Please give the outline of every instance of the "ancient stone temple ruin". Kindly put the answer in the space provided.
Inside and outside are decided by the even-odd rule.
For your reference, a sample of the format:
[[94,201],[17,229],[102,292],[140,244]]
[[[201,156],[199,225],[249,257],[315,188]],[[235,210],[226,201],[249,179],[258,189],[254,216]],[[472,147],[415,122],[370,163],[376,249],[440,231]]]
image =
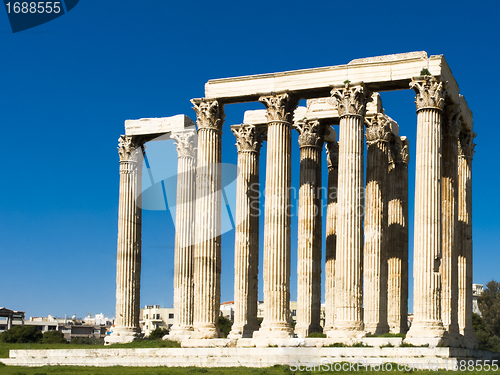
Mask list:
[[[168,337],[182,341],[182,346],[215,346],[219,334],[216,324],[219,315],[221,276],[221,136],[224,126],[224,107],[235,103],[259,101],[264,109],[242,113],[242,124],[230,126],[237,145],[238,161],[235,243],[234,323],[228,339],[238,341],[238,346],[252,346],[307,337],[310,333],[322,331],[326,334],[325,343],[352,342],[366,336],[388,333],[406,333],[406,342],[416,345],[444,346],[473,348],[477,346],[472,324],[472,232],[471,167],[474,150],[472,114],[443,56],[429,56],[424,52],[409,53],[354,60],[345,65],[268,74],[209,80],[205,86],[205,97],[192,100],[197,119],[197,126],[186,116],[127,121],[125,134],[119,140],[120,186],[118,235],[116,326],[107,343],[131,341],[140,335],[139,322],[141,258],[141,207],[140,203],[142,158],[145,143],[162,134],[176,141],[178,153],[174,294],[175,322]],[[401,134],[397,122],[385,113],[379,92],[414,89],[417,118],[417,138],[412,140]],[[410,142],[416,142],[415,173],[413,272],[414,319],[407,332],[408,268],[408,170]],[[297,270],[291,270],[291,149],[300,147],[300,180],[298,222]],[[292,329],[290,307],[290,277],[296,271],[297,275],[297,325]],[[264,233],[259,233],[259,195],[254,186],[265,183]],[[257,320],[258,282],[264,283],[264,319],[259,328]],[[325,325],[320,328],[321,272],[325,274]],[[264,140],[267,144],[266,176],[259,176],[260,148]],[[322,233],[321,192],[325,184],[327,195],[326,233]],[[259,236],[263,236],[263,280],[258,280]],[[322,149],[326,149],[328,180],[324,185],[321,179]],[[292,144],[292,131],[299,132],[299,144]],[[301,99],[307,99],[307,107],[298,106]],[[322,270],[322,251],[327,260]],[[367,151],[365,169],[364,156],[365,142]],[[326,236],[326,247],[322,249],[322,241]],[[338,125],[338,137],[332,125]]]

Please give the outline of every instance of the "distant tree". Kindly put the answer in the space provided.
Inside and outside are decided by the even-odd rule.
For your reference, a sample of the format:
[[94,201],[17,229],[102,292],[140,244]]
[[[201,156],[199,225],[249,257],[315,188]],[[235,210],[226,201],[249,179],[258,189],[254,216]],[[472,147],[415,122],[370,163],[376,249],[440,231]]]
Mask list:
[[34,343],[39,342],[42,338],[42,333],[34,326],[26,326],[14,326],[9,330],[3,332],[0,336],[0,342],[11,343]]
[[162,328],[158,327],[152,331],[151,332],[148,337],[151,340],[157,340],[161,339],[170,332],[168,328]]
[[222,337],[225,338],[226,338],[230,331],[233,323],[228,319],[223,316],[219,316],[218,323],[217,321],[217,326],[219,330]]
[[65,344],[69,342],[64,338],[64,334],[62,332],[56,331],[48,331],[43,334],[43,336],[41,342],[47,344],[63,343]]
[[482,294],[478,298],[478,306],[482,316],[473,313],[473,326],[475,330],[478,341],[479,348],[494,351],[500,351],[500,283],[492,280],[486,286]]

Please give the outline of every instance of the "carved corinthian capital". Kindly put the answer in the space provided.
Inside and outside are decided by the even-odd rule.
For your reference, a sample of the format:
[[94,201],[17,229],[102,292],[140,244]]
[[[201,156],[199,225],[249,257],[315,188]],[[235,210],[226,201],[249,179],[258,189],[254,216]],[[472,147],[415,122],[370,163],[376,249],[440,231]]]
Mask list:
[[433,76],[424,76],[422,77],[414,78],[410,83],[410,87],[414,90],[416,94],[416,98],[415,103],[416,103],[417,111],[423,109],[427,108],[431,108],[439,110],[443,110],[445,93],[443,82],[439,81]]
[[327,161],[328,169],[334,168],[338,168],[339,150],[339,143],[336,141],[325,142],[325,144],[327,155]]
[[458,137],[461,129],[462,119],[459,105],[446,105],[444,112],[444,117],[442,125],[442,132],[443,136],[447,136]]
[[397,163],[401,163],[408,164],[410,159],[409,150],[409,142],[406,136],[401,136],[403,137],[393,136],[388,151],[389,160],[389,164],[393,166]]
[[459,135],[458,151],[460,157],[464,157],[472,160],[474,152],[475,145],[473,141],[477,134],[472,131],[468,129],[462,129]]
[[298,131],[299,135],[299,139],[298,140],[300,148],[305,147],[312,147],[321,148],[323,143],[323,139],[324,127],[321,125],[319,120],[305,120],[305,119],[295,123],[294,128]]
[[259,98],[259,102],[263,103],[267,109],[266,117],[268,122],[273,122],[280,121],[292,123],[293,119],[293,113],[296,108],[298,104],[299,99],[291,95],[287,93],[271,96],[264,96]]
[[399,156],[398,161],[404,163],[404,164],[408,164],[410,159],[409,148],[409,141],[406,136],[402,136],[401,138],[400,136],[401,146],[401,150]]
[[224,112],[224,108],[222,104],[216,99],[212,100],[206,99],[192,99],[193,108],[196,112],[198,129],[212,129],[221,132],[225,116]]
[[120,162],[136,161],[137,157],[139,153],[137,148],[140,148],[142,144],[135,136],[121,135],[118,141],[118,151],[120,159]]
[[195,158],[196,154],[197,139],[197,135],[195,130],[192,130],[184,132],[176,132],[171,134],[171,138],[175,140],[174,144],[177,146],[178,157],[186,157]]
[[235,125],[231,126],[231,130],[236,138],[236,144],[238,153],[243,152],[252,152],[259,153],[261,148],[262,142],[265,138],[265,127],[258,127],[254,125],[244,124],[240,125]]
[[381,141],[386,142],[390,140],[392,132],[391,123],[394,122],[390,117],[386,115],[381,113],[377,113],[376,115],[365,119],[366,129],[366,133],[365,133],[368,146],[369,145]]
[[350,88],[347,82],[343,88],[335,88],[330,92],[335,101],[335,105],[337,105],[338,111],[340,117],[347,116],[364,116],[366,111],[366,104],[372,100],[370,91],[362,84],[351,87]]

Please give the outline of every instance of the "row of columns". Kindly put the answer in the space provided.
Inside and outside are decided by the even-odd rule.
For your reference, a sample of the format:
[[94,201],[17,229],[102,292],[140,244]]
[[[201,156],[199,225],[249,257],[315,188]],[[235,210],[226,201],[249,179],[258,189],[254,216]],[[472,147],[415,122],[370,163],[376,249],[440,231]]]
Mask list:
[[[328,158],[328,198],[326,240],[326,313],[325,330],[330,338],[358,337],[365,333],[404,332],[406,328],[408,213],[407,181],[408,141],[391,133],[387,116],[380,114],[367,121],[366,137],[368,146],[367,164],[366,203],[363,192],[363,157],[366,104],[371,95],[362,84],[332,89],[340,119],[340,141],[326,143]],[[289,306],[290,244],[291,132],[294,125],[298,131],[301,152],[299,212],[298,277],[298,311],[296,332],[303,337],[319,329],[321,257],[320,170],[324,126],[318,121],[305,121],[292,124],[293,112],[298,103],[297,98],[286,93],[259,99],[267,107],[267,123],[265,127],[246,125],[231,127],[237,139],[239,173],[237,184],[237,221],[235,251],[235,319],[231,337],[289,338],[292,334]],[[444,92],[442,83],[429,76],[414,80],[411,84],[417,95],[417,134],[414,267],[414,322],[407,337],[414,342],[451,337],[453,333],[470,334],[472,308],[458,309],[472,301],[472,268],[470,174],[473,144],[471,132],[463,128],[459,134],[460,115],[447,107],[446,128],[443,124]],[[176,137],[179,154],[179,173],[189,171],[179,178],[178,187],[184,190],[178,197],[174,296],[177,322],[172,329],[172,335],[188,335],[192,338],[218,338],[216,325],[220,303],[221,135],[224,116],[223,106],[216,100],[193,100],[198,122],[198,154],[182,155],[182,138]],[[124,327],[138,327],[138,301],[140,268],[140,209],[129,209],[138,203],[127,198],[140,185],[137,179],[135,187],[120,178],[120,211],[129,216],[120,219],[117,278],[117,332]],[[266,135],[268,141],[264,244],[264,318],[260,330],[256,331],[258,256],[258,159],[261,142]],[[196,205],[193,204],[194,191],[185,187],[196,178]],[[124,309],[133,299],[137,313]],[[138,248],[133,259],[130,251]],[[365,281],[363,307],[363,277]]]

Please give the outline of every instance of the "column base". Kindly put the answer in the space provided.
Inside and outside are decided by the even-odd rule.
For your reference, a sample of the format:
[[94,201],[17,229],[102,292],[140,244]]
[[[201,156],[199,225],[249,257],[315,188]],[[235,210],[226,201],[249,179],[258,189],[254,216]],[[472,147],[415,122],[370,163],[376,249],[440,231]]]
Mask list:
[[347,340],[361,338],[366,336],[366,332],[364,330],[364,326],[363,322],[357,321],[351,322],[342,322],[336,323],[333,330],[326,332],[327,338],[331,338],[341,340]]
[[465,329],[463,335],[463,342],[464,346],[468,349],[478,349],[478,344],[476,335],[474,329]]
[[293,331],[289,323],[275,323],[267,325],[263,324],[259,330],[253,333],[253,338],[293,338]]
[[115,327],[110,335],[105,337],[104,342],[105,340],[105,345],[109,345],[119,343],[128,343],[140,338],[144,337],[139,328],[131,327]]
[[430,321],[426,322],[414,322],[410,328],[405,338],[404,342],[410,344],[417,346],[422,346],[427,345],[432,348],[445,345],[445,330],[441,322],[437,321]]
[[193,327],[194,329],[190,338],[193,339],[210,339],[219,338],[219,330],[216,326],[215,324],[204,324],[202,325],[197,325]]
[[244,326],[234,327],[234,323],[230,332],[227,337],[231,339],[248,338],[252,338],[254,333],[254,332],[258,331],[258,326],[254,327]]
[[408,326],[406,325],[400,324],[402,325],[392,325],[394,326],[389,325],[389,332],[393,334],[406,334],[408,331]]
[[169,334],[166,335],[161,339],[165,340],[169,340],[181,342],[182,340],[191,338],[192,334],[193,334],[194,330],[192,326],[173,326],[170,330]]
[[379,335],[384,334],[389,332],[389,326],[388,324],[376,323],[366,323],[365,321],[364,325],[364,329],[368,334],[375,335]]
[[311,333],[315,332],[319,333],[323,332],[323,329],[318,325],[296,325],[294,331],[298,338],[307,338]]
[[445,332],[444,337],[444,341],[443,346],[448,347],[454,347],[456,348],[465,347],[464,338],[464,337],[457,332]]

